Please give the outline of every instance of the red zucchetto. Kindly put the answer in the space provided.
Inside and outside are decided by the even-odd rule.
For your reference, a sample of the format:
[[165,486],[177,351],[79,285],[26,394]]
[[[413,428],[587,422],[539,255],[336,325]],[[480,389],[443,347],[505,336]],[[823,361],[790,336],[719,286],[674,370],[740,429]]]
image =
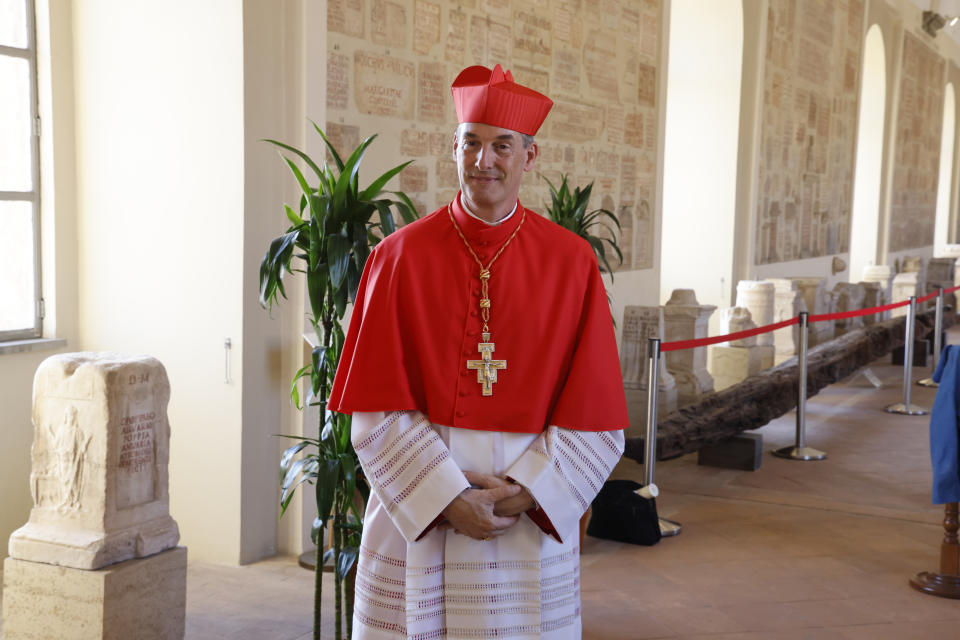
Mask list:
[[463,70],[453,82],[451,89],[459,123],[481,123],[508,129],[532,136],[536,133],[553,105],[553,101],[541,93],[515,83],[511,72],[504,72],[498,63],[492,71],[484,66],[472,66]]

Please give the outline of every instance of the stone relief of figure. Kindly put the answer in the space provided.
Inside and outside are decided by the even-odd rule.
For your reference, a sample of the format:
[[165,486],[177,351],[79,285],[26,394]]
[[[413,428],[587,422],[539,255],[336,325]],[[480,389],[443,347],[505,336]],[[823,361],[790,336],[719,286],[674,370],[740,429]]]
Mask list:
[[83,482],[83,464],[86,451],[92,436],[85,434],[78,424],[78,412],[75,406],[69,404],[64,412],[62,420],[58,428],[54,429],[51,425],[47,425],[47,431],[54,455],[55,463],[53,471],[60,491],[59,502],[57,506],[58,511],[76,510],[80,508]]

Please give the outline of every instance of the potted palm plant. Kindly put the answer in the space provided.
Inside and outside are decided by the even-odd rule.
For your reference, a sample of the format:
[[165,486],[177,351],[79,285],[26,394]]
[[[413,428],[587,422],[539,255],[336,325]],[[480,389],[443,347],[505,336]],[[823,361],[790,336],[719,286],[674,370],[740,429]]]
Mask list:
[[[549,219],[585,239],[592,247],[597,257],[599,267],[601,271],[613,275],[613,271],[608,260],[608,249],[617,257],[618,265],[622,263],[623,257],[618,240],[621,227],[618,219],[611,211],[601,208],[588,211],[588,207],[593,185],[593,181],[584,188],[575,187],[571,192],[566,175],[561,175],[561,184],[559,190],[546,177],[541,175],[548,185],[551,195],[551,203],[546,209]],[[606,229],[610,237],[594,235],[594,230],[598,227]],[[616,227],[616,233],[610,225],[610,221]]]
[[[376,134],[363,141],[344,161],[318,125],[311,123],[324,142],[334,166],[325,160],[322,167],[301,150],[275,140],[265,140],[281,149],[281,154],[300,187],[299,208],[283,205],[290,225],[284,234],[272,240],[262,260],[259,273],[260,305],[271,309],[285,295],[284,275],[293,271],[305,273],[310,318],[317,340],[309,362],[296,373],[291,385],[291,398],[299,409],[312,404],[319,408],[317,437],[288,436],[297,441],[281,454],[281,515],[286,510],[297,488],[305,482],[314,485],[317,513],[312,528],[312,538],[317,547],[315,563],[314,625],[313,638],[320,639],[322,572],[325,561],[332,560],[335,586],[335,630],[338,640],[342,637],[342,618],[346,618],[347,636],[351,636],[353,593],[351,571],[357,559],[363,516],[356,494],[366,500],[370,490],[363,478],[350,436],[350,416],[327,410],[327,400],[344,342],[341,322],[348,302],[354,301],[361,275],[372,245],[395,230],[393,210],[407,223],[417,218],[415,206],[403,192],[385,191],[386,184],[412,161],[405,162],[380,175],[364,189],[359,188],[359,165]],[[309,379],[309,390],[302,404],[298,386],[300,379]],[[324,531],[328,530],[331,549],[323,553]],[[305,173],[291,155],[303,162],[310,171]]]

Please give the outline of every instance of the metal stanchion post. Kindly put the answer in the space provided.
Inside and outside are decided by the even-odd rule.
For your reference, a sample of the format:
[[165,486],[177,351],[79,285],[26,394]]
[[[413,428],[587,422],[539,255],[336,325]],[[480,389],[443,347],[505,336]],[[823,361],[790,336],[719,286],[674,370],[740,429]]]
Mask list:
[[904,366],[903,393],[903,401],[884,407],[886,412],[905,415],[926,415],[929,411],[911,403],[911,386],[915,325],[917,303],[915,295],[909,298],[909,304],[905,327]]
[[[944,292],[942,287],[939,288],[936,300],[935,313],[934,344],[933,351],[932,366],[931,370],[935,372],[940,358],[942,347],[943,317],[943,308]],[[939,385],[930,377],[918,380],[917,385],[928,387],[936,387]]]
[[796,460],[822,460],[828,456],[825,452],[806,446],[805,435],[805,407],[807,395],[807,367],[808,333],[809,324],[807,311],[800,313],[799,319],[800,349],[798,355],[798,366],[799,374],[796,419],[796,440],[795,445],[778,449],[772,452],[775,456]]
[[[659,493],[654,481],[654,473],[656,457],[657,419],[657,409],[660,345],[660,339],[654,338],[648,338],[648,372],[647,381],[648,385],[647,426],[645,438],[644,461],[644,486],[640,491],[648,497],[654,497]],[[663,518],[659,518],[661,537],[675,536],[681,532],[681,524]]]

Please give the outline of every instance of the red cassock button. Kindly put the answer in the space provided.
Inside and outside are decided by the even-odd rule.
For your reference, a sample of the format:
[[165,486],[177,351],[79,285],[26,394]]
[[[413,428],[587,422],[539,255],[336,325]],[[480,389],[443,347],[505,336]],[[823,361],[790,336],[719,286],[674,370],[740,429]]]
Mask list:
[[457,417],[464,417],[465,415],[465,411],[459,410],[456,413]]
[[458,392],[461,397],[465,397],[469,395],[469,391],[466,389],[462,389]]

